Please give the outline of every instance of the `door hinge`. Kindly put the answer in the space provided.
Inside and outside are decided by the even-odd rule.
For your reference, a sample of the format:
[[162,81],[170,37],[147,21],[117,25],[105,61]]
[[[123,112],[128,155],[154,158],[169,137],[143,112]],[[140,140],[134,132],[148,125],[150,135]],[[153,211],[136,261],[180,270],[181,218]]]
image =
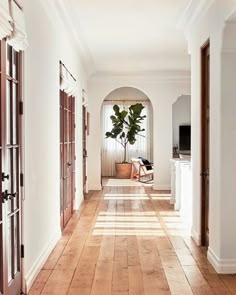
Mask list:
[[20,187],[24,187],[24,174],[22,173],[20,173]]
[[23,101],[20,101],[19,104],[19,114],[22,115],[23,115]]
[[74,124],[74,128],[76,128],[76,124]]
[[21,258],[24,258],[24,246],[25,245],[21,244]]
[[74,160],[76,160],[76,154],[74,157]]

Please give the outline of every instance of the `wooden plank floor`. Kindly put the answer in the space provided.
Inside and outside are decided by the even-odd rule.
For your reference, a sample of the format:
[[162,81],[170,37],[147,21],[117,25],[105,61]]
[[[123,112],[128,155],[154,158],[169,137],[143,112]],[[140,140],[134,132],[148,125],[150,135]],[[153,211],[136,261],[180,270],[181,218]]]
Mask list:
[[102,192],[91,192],[79,211],[74,214],[63,233],[62,237],[48,259],[29,292],[30,295],[42,294],[69,295],[129,295],[174,294],[178,295],[191,294],[236,294],[236,275],[218,275],[206,259],[206,249],[197,247],[189,236],[189,230],[170,204],[168,194],[161,192],[153,191],[149,186],[129,186],[129,182],[122,186],[115,182],[110,185],[105,186]]

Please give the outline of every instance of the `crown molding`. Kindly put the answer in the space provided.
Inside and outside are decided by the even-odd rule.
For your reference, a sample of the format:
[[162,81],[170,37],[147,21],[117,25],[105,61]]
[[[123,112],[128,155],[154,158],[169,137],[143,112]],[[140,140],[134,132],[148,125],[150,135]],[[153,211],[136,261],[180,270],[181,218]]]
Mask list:
[[129,82],[136,81],[147,83],[190,83],[191,81],[191,72],[189,71],[175,71],[167,70],[169,71],[164,70],[164,71],[142,72],[130,72],[126,73],[120,72],[121,73],[113,72],[98,72],[93,75],[90,77],[90,81],[99,81],[99,83],[110,81],[112,82],[117,81]]
[[186,38],[189,39],[190,30],[192,26],[198,22],[199,20],[206,12],[212,5],[215,1],[216,0],[191,0],[190,2],[184,11],[177,24],[177,28],[180,30],[184,31]]
[[81,59],[82,65],[85,71],[88,76],[95,72],[95,65],[91,55],[90,51],[85,42],[83,39],[82,34],[79,29],[79,28],[76,27],[76,31],[63,2],[63,0],[46,0],[42,2],[45,9],[47,13],[53,24],[58,24],[66,29],[66,31],[78,49]]

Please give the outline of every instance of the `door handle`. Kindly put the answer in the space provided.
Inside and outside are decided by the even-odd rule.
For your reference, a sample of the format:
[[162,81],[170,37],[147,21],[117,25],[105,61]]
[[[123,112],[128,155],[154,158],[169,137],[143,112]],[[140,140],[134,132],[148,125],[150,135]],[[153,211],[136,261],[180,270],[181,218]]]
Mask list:
[[205,177],[205,178],[209,176],[209,169],[206,170],[201,173],[200,172],[200,176]]
[[2,203],[4,203],[6,201],[13,199],[15,196],[16,198],[17,193],[8,193],[8,190],[4,190],[6,191],[2,192]]
[[5,179],[9,180],[9,174],[5,174],[3,171],[2,176],[2,181],[5,181]]
[[72,163],[68,162],[67,161],[67,165],[68,167],[72,166]]

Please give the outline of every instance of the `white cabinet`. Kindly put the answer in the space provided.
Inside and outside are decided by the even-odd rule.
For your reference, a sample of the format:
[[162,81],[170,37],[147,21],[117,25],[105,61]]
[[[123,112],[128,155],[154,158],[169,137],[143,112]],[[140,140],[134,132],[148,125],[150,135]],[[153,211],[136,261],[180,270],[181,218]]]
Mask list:
[[180,215],[184,217],[185,219],[189,219],[191,218],[192,206],[192,176],[191,163],[189,159],[182,159],[176,158],[178,159],[172,159],[170,160],[171,168],[171,197],[170,202],[175,205],[174,206],[175,210],[179,210],[180,211]]

